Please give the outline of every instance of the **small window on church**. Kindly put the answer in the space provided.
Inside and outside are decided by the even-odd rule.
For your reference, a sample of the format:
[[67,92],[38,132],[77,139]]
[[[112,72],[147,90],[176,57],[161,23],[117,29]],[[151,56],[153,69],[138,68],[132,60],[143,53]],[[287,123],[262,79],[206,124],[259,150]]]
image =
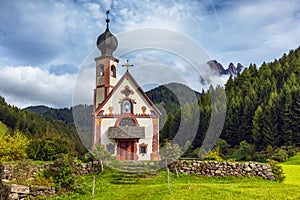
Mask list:
[[116,78],[116,68],[113,64],[111,67],[111,76],[115,78]]
[[147,154],[147,145],[143,143],[143,144],[140,145],[140,154]]
[[122,113],[132,113],[132,105],[131,101],[127,100],[124,100],[122,103]]
[[114,154],[115,148],[116,147],[112,144],[108,144],[107,147],[108,152],[112,154]]
[[99,68],[99,76],[104,76],[104,65],[101,64]]

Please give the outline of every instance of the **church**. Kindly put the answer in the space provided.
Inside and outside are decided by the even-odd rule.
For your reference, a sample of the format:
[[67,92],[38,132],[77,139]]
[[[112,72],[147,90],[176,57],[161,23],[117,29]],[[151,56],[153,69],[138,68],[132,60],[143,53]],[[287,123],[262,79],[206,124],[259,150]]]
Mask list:
[[100,57],[95,58],[96,64],[96,83],[94,91],[94,103],[92,141],[92,146],[94,147],[100,144],[118,160],[159,160],[159,118],[161,114],[135,80],[129,71],[131,66],[128,62],[122,66],[128,68],[125,73],[118,81],[117,73],[119,60],[113,56],[113,52],[117,49],[118,43],[118,39],[109,31],[109,23],[110,21],[108,17],[109,11],[107,11],[106,28],[105,32],[100,35],[97,40],[97,46],[101,53]]

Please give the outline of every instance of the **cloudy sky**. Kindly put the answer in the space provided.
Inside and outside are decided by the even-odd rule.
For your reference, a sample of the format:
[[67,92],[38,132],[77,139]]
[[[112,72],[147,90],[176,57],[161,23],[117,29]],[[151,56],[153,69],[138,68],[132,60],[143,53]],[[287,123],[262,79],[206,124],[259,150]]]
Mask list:
[[[300,4],[298,0],[246,0],[242,1],[234,0],[195,0],[186,1],[182,0],[164,1],[132,1],[122,0],[118,1],[100,0],[45,0],[41,1],[35,0],[0,0],[0,96],[4,97],[7,102],[22,108],[31,105],[45,105],[53,107],[70,107],[72,103],[72,96],[77,74],[90,52],[94,51],[97,37],[105,30],[105,10],[110,9],[110,29],[115,35],[142,28],[158,28],[178,32],[190,38],[203,47],[210,58],[217,60],[227,67],[231,61],[235,64],[239,62],[246,66],[255,62],[258,66],[264,61],[271,61],[292,49],[297,48],[300,44]],[[180,68],[185,66],[177,59],[173,64]]]

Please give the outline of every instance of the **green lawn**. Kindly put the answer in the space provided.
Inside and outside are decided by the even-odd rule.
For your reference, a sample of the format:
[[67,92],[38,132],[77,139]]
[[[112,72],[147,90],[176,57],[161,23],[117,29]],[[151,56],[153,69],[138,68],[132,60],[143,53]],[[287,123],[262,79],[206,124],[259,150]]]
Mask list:
[[[158,172],[155,176],[139,178],[129,177],[129,181],[133,180],[137,182],[134,184],[124,184],[128,183],[121,178],[126,175],[114,170],[109,169],[102,175],[96,177],[95,199],[120,199],[124,200],[129,199],[211,199],[279,199],[300,199],[300,175],[299,177],[300,167],[299,163],[300,159],[300,154],[299,154],[282,165],[286,174],[286,179],[283,183],[279,183],[258,178],[237,177],[218,177],[212,178],[193,175],[181,175],[178,178],[172,173],[171,184],[172,190],[171,194],[168,194],[167,183],[167,175],[165,171]],[[91,192],[92,176],[85,176],[83,182],[86,186],[86,194],[75,194],[52,198],[55,199],[75,199],[84,200],[91,199]]]
[[[297,154],[297,155],[293,157],[286,161],[287,162],[282,163],[282,166],[284,170],[286,178],[284,181],[285,184],[296,185],[300,188],[300,153]],[[300,189],[299,190],[300,192]]]

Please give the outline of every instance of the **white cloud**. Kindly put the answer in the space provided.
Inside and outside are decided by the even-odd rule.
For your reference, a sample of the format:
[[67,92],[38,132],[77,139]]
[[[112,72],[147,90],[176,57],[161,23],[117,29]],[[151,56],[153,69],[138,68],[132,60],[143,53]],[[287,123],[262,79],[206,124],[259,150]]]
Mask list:
[[74,85],[76,75],[65,74],[63,75],[58,75],[50,74],[49,71],[35,67],[29,66],[22,66],[16,67],[8,66],[0,70],[0,95],[5,97],[8,103],[10,103],[20,107],[24,107],[32,105],[39,105],[44,104],[55,107],[70,107],[72,102],[72,92]]
[[[237,1],[232,0],[224,1],[219,0],[203,1],[185,1],[181,0],[169,1],[132,1],[122,0],[118,1],[100,0],[54,1],[47,0],[43,1],[27,0],[29,1],[1,1],[0,14],[0,72],[13,73],[20,71],[33,73],[32,81],[36,81],[34,87],[36,91],[32,92],[27,87],[32,87],[28,81],[11,78],[5,82],[1,80],[1,95],[7,94],[6,99],[19,105],[24,104],[43,104],[57,106],[63,106],[70,105],[60,98],[49,98],[48,93],[54,93],[55,88],[64,85],[71,85],[69,81],[74,75],[65,74],[61,76],[56,76],[53,70],[57,70],[56,74],[62,74],[68,71],[53,67],[67,65],[79,66],[90,52],[96,45],[96,39],[105,29],[105,10],[110,8],[110,30],[116,34],[121,32],[133,30],[137,28],[149,28],[154,27],[176,31],[185,34],[193,39],[207,51],[212,59],[216,59],[226,66],[231,62],[235,63],[239,62],[247,66],[251,63],[260,64],[264,61],[271,61],[291,49],[297,48],[300,44],[300,20],[300,3],[296,0],[283,1],[285,0]],[[141,56],[135,58],[137,63],[148,64],[149,58]],[[56,82],[53,80],[66,81],[58,85],[53,83],[51,87],[43,85],[46,80]],[[198,54],[192,54],[191,49],[179,48],[177,52],[185,52],[190,50],[189,61]],[[16,71],[11,67],[4,66],[35,66],[31,72],[27,67],[16,67]],[[184,64],[176,61],[162,64],[173,64],[182,68]],[[125,39],[119,34],[120,48]],[[146,40],[151,39],[151,35],[141,34]],[[172,44],[164,43],[164,48],[171,48]],[[174,48],[179,39],[174,37]],[[67,86],[71,90],[65,93],[71,96],[72,88]],[[93,57],[88,65],[94,65]],[[45,89],[49,89],[49,92],[40,92]],[[15,90],[15,86],[23,89]],[[138,43],[131,40],[130,43]],[[121,59],[126,59],[124,55]]]

